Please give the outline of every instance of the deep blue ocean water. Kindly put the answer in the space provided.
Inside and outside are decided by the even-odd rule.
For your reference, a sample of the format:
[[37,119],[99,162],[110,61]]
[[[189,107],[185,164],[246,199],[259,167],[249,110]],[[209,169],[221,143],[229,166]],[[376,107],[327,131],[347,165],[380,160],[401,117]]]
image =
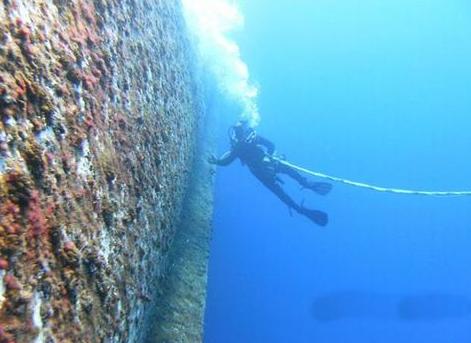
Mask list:
[[[294,183],[287,187],[297,200],[305,199],[306,205],[327,211],[331,218],[327,228],[319,228],[300,215],[290,216],[288,209],[237,162],[217,171],[214,229],[209,268],[209,284],[205,322],[205,343],[307,342],[340,342],[471,343],[471,198],[441,198],[384,194],[337,184],[331,194],[324,198],[298,188]],[[292,162],[317,171],[384,186],[429,190],[471,190],[471,3],[464,0],[315,0],[264,0],[246,1],[239,4],[245,16],[245,29],[234,37],[240,44],[241,52],[261,90],[258,102],[262,119],[257,131],[275,142],[278,150]],[[229,146],[224,130],[231,122],[227,118],[221,125],[219,154]],[[229,105],[219,104],[217,112],[234,111]]]

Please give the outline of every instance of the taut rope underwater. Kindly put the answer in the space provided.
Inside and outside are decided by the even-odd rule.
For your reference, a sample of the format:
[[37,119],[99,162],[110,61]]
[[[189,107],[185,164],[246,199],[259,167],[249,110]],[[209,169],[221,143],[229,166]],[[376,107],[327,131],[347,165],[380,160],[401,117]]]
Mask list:
[[281,159],[272,156],[271,158],[276,161],[296,170],[310,175],[353,186],[361,188],[373,190],[378,192],[382,192],[398,194],[414,195],[433,196],[443,197],[452,196],[458,197],[463,196],[471,196],[471,191],[426,191],[412,190],[381,187],[364,183],[358,182],[353,181],[317,172],[298,166]]

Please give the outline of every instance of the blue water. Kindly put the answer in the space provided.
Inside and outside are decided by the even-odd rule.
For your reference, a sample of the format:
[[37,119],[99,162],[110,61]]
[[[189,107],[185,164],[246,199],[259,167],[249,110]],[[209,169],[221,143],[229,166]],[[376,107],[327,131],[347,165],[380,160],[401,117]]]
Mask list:
[[[217,171],[214,229],[209,268],[209,284],[205,325],[205,343],[293,342],[340,343],[358,342],[453,343],[471,342],[471,318],[469,311],[471,296],[471,198],[439,198],[383,194],[336,184],[333,192],[324,199],[292,184],[287,187],[296,199],[305,199],[306,205],[329,212],[330,222],[327,228],[317,227],[299,214],[291,217],[287,208],[237,162]],[[240,3],[246,22],[244,31],[236,35],[243,57],[261,88],[259,104],[262,119],[258,132],[274,141],[280,151],[292,162],[318,171],[384,186],[430,190],[471,190],[471,62],[471,4],[464,0],[300,0],[295,2],[286,0],[248,0]],[[226,136],[221,134],[219,153],[228,147]]]

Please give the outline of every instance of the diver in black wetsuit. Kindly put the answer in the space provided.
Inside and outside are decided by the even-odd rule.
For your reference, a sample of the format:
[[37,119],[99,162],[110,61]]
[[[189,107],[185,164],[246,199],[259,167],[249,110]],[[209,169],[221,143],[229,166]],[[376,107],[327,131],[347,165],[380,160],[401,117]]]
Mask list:
[[328,221],[328,215],[321,211],[305,208],[302,204],[298,204],[289,196],[285,192],[281,186],[283,182],[276,174],[286,174],[295,180],[303,187],[311,190],[321,195],[326,195],[332,188],[331,183],[317,182],[310,181],[293,169],[273,157],[275,150],[274,144],[268,140],[256,134],[255,130],[249,127],[247,121],[240,121],[231,128],[230,136],[231,140],[231,149],[219,158],[212,155],[207,162],[221,166],[226,166],[233,162],[236,158],[240,159],[243,165],[247,165],[253,175],[290,208],[307,217],[315,223],[321,226],[327,225]]

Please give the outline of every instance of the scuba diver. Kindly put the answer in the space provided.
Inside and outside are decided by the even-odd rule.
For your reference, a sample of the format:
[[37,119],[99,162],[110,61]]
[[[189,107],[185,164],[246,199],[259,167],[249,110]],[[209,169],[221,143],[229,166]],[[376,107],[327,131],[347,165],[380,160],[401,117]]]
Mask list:
[[325,195],[331,191],[332,187],[331,183],[319,182],[312,182],[274,156],[275,146],[273,143],[257,134],[254,129],[249,126],[247,121],[240,121],[230,128],[229,132],[231,144],[231,149],[219,158],[213,155],[209,157],[208,162],[219,166],[226,166],[233,162],[236,158],[240,159],[242,165],[247,165],[253,175],[291,209],[305,216],[318,225],[323,226],[327,225],[328,221],[328,215],[324,212],[312,209],[305,208],[302,203],[298,204],[285,192],[281,186],[284,182],[279,178],[278,174],[285,174],[297,181],[303,187],[311,190],[321,195]]

